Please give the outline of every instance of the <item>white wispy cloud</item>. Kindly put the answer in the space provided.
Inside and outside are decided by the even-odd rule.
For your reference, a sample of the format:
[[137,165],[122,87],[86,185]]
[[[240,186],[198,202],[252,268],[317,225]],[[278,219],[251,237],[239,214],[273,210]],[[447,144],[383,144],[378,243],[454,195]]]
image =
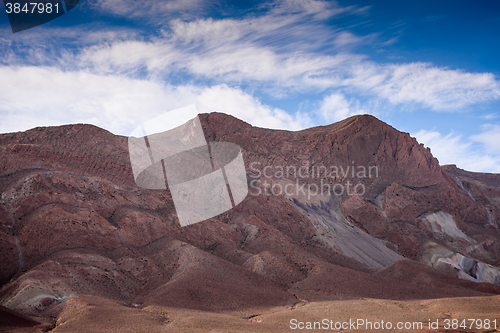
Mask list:
[[[474,148],[472,142],[453,132],[446,135],[444,135],[437,131],[421,130],[413,135],[418,141],[431,149],[431,153],[439,160],[440,165],[455,164],[460,168],[480,172],[487,172],[500,173],[500,156],[493,151],[481,152]],[[491,143],[485,131],[486,136],[478,136]]]
[[355,101],[348,101],[344,95],[340,93],[332,93],[323,99],[320,105],[320,114],[326,122],[334,122],[339,121],[346,118],[355,115],[364,114],[368,112],[359,108],[359,102]]
[[462,70],[453,70],[446,68],[440,68],[428,63],[412,63],[408,64],[384,66],[381,72],[385,72],[386,78],[379,85],[371,88],[380,96],[386,98],[395,104],[409,102],[415,102],[435,110],[458,110],[463,107],[481,102],[493,100],[500,98],[500,84],[492,73],[469,73]]
[[0,124],[0,132],[8,132],[24,130],[41,125],[56,125],[81,122],[94,124],[107,129],[116,134],[128,135],[139,124],[158,115],[193,103],[197,105],[199,112],[208,112],[219,111],[231,114],[252,124],[268,128],[301,129],[312,125],[308,116],[301,114],[291,115],[282,110],[264,105],[255,97],[237,88],[231,88],[225,85],[206,87],[187,85],[174,86],[149,80],[134,79],[119,75],[89,73],[85,71],[65,71],[43,67],[12,67],[0,66],[0,101],[0,113],[2,120]]
[[91,1],[87,4],[91,9],[96,10],[104,14],[108,14],[130,18],[139,18],[154,21],[158,20],[169,14],[179,14],[183,16],[191,16],[198,13],[209,6],[210,2],[203,0],[172,0],[164,1],[142,0],[94,0],[96,1]]
[[491,113],[484,115],[480,116],[480,118],[487,120],[490,120],[495,119],[499,117],[497,113]]
[[[183,98],[182,87],[163,86],[152,81],[132,79],[126,77],[114,75],[99,75],[81,71],[73,72],[60,70],[50,67],[5,67],[0,67],[0,92],[2,121],[0,128],[2,132],[18,130],[25,130],[36,125],[49,125],[81,122],[95,124],[114,132],[123,134],[124,130],[131,127],[144,116],[149,114],[153,115],[158,114],[170,106],[184,106],[182,105],[173,105]],[[20,116],[32,120],[27,122],[21,121]]]
[[495,124],[488,124],[483,126],[483,132],[472,136],[469,138],[473,141],[482,143],[484,145],[488,152],[500,154],[500,126]]
[[[312,91],[321,92],[327,89],[339,89],[385,100],[395,105],[412,104],[438,111],[456,111],[474,104],[500,99],[500,85],[493,73],[471,73],[460,70],[438,67],[428,63],[390,64],[378,64],[361,55],[346,53],[326,54],[313,52],[305,48],[298,48],[294,51],[282,52],[281,47],[260,42],[266,22],[255,24],[251,20],[225,20],[202,19],[189,22],[173,20],[172,31],[151,41],[127,41],[95,46],[84,49],[77,57],[81,63],[96,71],[127,71],[138,68],[146,68],[150,73],[168,75],[174,72],[182,72],[195,77],[232,84],[249,83],[273,92],[278,88],[289,93]],[[332,38],[346,39],[346,43],[356,43],[357,37],[345,32],[332,33]]]
[[[345,52],[345,45],[362,45],[367,36],[358,36],[346,30],[336,29],[324,23],[324,19],[340,15],[356,15],[361,9],[354,7],[340,7],[335,2],[286,0],[269,3],[263,13],[251,13],[239,19],[224,19],[202,18],[187,20],[176,19],[166,20],[166,25],[159,35],[147,38],[125,32],[114,35],[106,31],[101,36],[95,32],[83,42],[74,36],[83,35],[81,28],[66,29],[64,33],[56,30],[46,34],[63,41],[75,38],[79,47],[62,51],[47,48],[51,43],[34,43],[32,47],[21,40],[14,41],[21,46],[16,54],[23,53],[32,65],[52,66],[66,70],[82,69],[97,74],[125,74],[134,77],[140,74],[156,80],[168,80],[170,76],[184,75],[189,79],[204,80],[232,85],[249,84],[269,94],[285,97],[290,94],[312,92],[320,94],[329,90],[360,94],[368,98],[378,98],[394,105],[410,104],[438,111],[457,111],[475,104],[500,99],[500,85],[493,73],[471,73],[461,70],[438,67],[428,63],[378,64],[359,54]],[[131,9],[140,6],[144,12],[170,11],[185,5],[177,1],[168,2],[163,9],[157,9],[152,1],[130,3]],[[102,0],[95,5],[117,8],[116,3],[122,0]],[[316,51],[319,45],[331,45],[328,51]],[[129,10],[125,5],[116,10],[116,14]],[[20,51],[22,45],[27,47]]]
[[233,115],[256,126],[267,128],[295,130],[305,129],[312,126],[313,124],[309,116],[303,113],[298,112],[292,115],[278,108],[274,108],[263,104],[257,99],[239,89],[229,87],[223,84],[204,89],[196,98],[198,109],[201,112],[210,112],[215,111],[222,112]]
[[[147,0],[95,0],[89,2],[88,6],[105,14],[121,16],[128,18],[136,18],[145,19],[160,24],[166,13],[171,17],[177,15],[188,17],[195,14],[199,17],[212,9],[216,9],[220,13],[229,12],[228,3],[224,1],[210,0],[169,0],[165,1]],[[369,7],[346,6],[342,7],[336,1],[324,0],[278,0],[261,3],[255,3],[259,10],[265,11],[268,16],[295,16],[301,18],[302,20],[309,19],[317,20],[326,19],[339,14],[350,12],[357,14],[365,14]]]

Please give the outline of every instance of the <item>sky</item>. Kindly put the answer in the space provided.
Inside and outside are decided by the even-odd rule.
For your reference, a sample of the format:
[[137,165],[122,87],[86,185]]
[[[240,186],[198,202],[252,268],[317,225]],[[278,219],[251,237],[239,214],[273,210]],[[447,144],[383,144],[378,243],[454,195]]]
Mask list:
[[407,132],[429,148],[441,164],[454,164],[468,171],[500,173],[500,6],[499,1],[402,1],[398,0],[358,1],[283,0],[279,1],[131,0],[81,0],[74,9],[53,21],[13,34],[2,2],[0,11],[0,133],[23,131],[34,127],[88,122],[120,135],[128,135],[141,123],[175,109],[194,104],[200,113],[217,111],[231,114],[255,126],[278,129],[296,130],[328,124],[359,114],[371,114],[401,131]]

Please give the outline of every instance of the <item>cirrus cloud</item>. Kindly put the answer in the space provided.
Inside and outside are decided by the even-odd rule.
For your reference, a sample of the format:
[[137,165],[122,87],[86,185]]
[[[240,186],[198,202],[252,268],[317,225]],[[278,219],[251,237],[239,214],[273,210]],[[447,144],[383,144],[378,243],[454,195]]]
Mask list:
[[472,170],[482,172],[500,173],[500,156],[491,151],[487,153],[481,152],[474,148],[472,143],[460,135],[453,132],[445,135],[435,130],[430,131],[426,130],[421,130],[413,135],[419,142],[430,148],[432,153],[439,161],[440,165],[455,164],[460,168],[467,170]]
[[138,124],[163,113],[191,104],[196,104],[199,112],[221,111],[262,127],[288,129],[301,129],[311,125],[309,117],[303,114],[291,115],[282,110],[264,105],[255,97],[237,88],[231,88],[225,85],[206,87],[188,85],[174,86],[153,81],[129,78],[119,75],[95,74],[84,71],[66,71],[42,67],[12,67],[0,66],[0,75],[4,80],[0,80],[0,113],[2,117],[0,132],[8,132],[25,130],[36,126],[58,125],[78,122],[95,124],[117,134],[128,135]]

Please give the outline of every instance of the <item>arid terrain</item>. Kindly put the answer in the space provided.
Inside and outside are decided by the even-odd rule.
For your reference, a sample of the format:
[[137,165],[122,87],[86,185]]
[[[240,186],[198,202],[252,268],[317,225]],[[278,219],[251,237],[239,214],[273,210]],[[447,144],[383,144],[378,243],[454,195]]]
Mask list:
[[[233,209],[203,222],[181,228],[169,190],[149,190],[135,186],[126,137],[117,136],[95,126],[81,124],[39,128],[0,136],[0,331],[109,332],[267,332],[308,331],[299,327],[326,319],[342,324],[351,320],[419,324],[403,331],[489,332],[500,331],[500,175],[471,173],[449,165],[441,167],[429,150],[409,136],[370,116],[355,116],[334,124],[295,132],[257,128],[223,113],[199,115],[207,142],[232,142],[242,148],[249,186],[249,196]],[[339,331],[388,331],[392,330],[350,326]],[[445,327],[455,319],[459,326],[464,319],[481,319],[460,327]],[[439,328],[429,325],[437,321]]]

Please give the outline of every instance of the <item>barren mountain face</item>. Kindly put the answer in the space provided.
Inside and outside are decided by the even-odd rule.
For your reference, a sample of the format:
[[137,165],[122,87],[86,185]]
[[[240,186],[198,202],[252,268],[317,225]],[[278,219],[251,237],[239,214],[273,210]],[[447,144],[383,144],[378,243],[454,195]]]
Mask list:
[[[170,192],[166,190],[147,190],[135,186],[126,139],[90,125],[72,125],[35,129],[24,132],[0,135],[0,304],[3,317],[11,310],[18,314],[55,319],[83,302],[81,295],[92,295],[84,301],[97,307],[95,299],[106,299],[130,308],[151,309],[158,307],[207,311],[214,313],[260,311],[274,307],[296,307],[301,304],[367,298],[403,301],[455,297],[500,295],[500,175],[470,173],[451,166],[441,167],[431,153],[406,133],[402,133],[371,116],[356,116],[332,125],[294,132],[256,128],[224,113],[199,115],[207,142],[228,142],[237,144],[241,149],[247,174],[249,193],[234,209],[205,221],[181,228]],[[148,314],[150,319],[162,316],[152,310]]]

